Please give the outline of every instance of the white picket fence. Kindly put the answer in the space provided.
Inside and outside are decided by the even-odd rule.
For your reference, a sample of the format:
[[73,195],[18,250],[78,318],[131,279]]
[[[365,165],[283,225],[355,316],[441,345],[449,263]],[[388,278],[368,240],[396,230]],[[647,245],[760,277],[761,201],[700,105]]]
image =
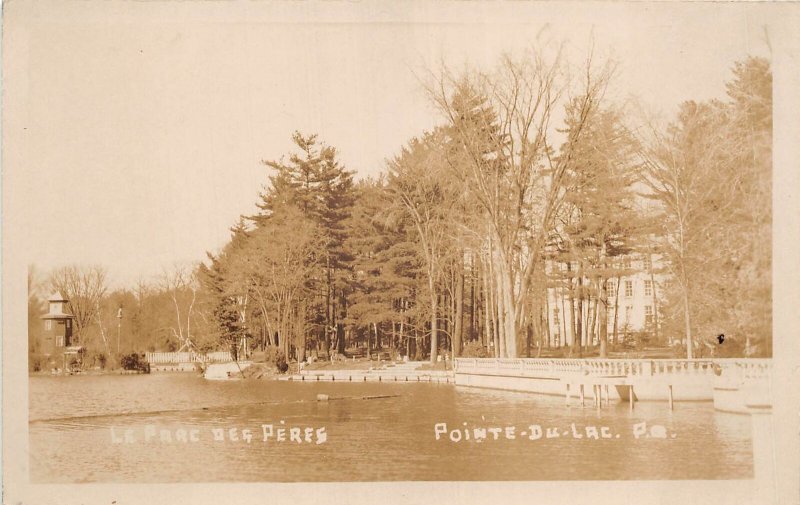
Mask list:
[[167,364],[190,363],[220,363],[233,361],[230,352],[222,351],[218,351],[205,354],[190,352],[152,352],[146,353],[147,361],[151,364]]

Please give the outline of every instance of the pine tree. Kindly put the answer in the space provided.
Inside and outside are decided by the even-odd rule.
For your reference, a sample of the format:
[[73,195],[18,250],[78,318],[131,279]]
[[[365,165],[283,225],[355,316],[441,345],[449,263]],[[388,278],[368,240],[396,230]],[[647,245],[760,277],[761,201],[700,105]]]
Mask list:
[[296,206],[303,215],[317,224],[320,230],[325,257],[320,266],[321,272],[319,276],[325,293],[307,308],[314,313],[310,318],[322,331],[326,350],[330,348],[331,333],[336,332],[340,352],[344,350],[343,328],[340,321],[346,316],[346,297],[351,257],[343,246],[345,235],[345,225],[354,204],[353,174],[338,163],[336,149],[318,142],[317,135],[306,136],[296,131],[291,138],[299,151],[290,155],[288,160],[267,161],[263,163],[275,172],[269,179],[269,184],[261,195],[258,207],[262,210],[261,214],[252,218],[258,226],[284,205]]
[[[632,253],[641,241],[641,235],[645,230],[646,222],[637,211],[634,185],[637,166],[634,159],[636,143],[623,126],[618,112],[610,109],[594,110],[588,118],[579,119],[580,109],[575,100],[566,107],[566,135],[576,126],[584,129],[578,141],[573,144],[564,179],[565,192],[563,205],[554,233],[561,238],[553,242],[559,252],[556,259],[570,268],[574,264],[576,271],[564,267],[560,272],[569,272],[570,276],[561,281],[570,286],[571,303],[577,305],[572,318],[576,322],[572,348],[581,357],[584,345],[582,341],[584,333],[589,341],[596,326],[599,333],[600,351],[601,358],[606,356],[608,300],[606,281],[625,273],[616,266],[615,258]],[[585,320],[584,305],[596,303],[597,320]]]

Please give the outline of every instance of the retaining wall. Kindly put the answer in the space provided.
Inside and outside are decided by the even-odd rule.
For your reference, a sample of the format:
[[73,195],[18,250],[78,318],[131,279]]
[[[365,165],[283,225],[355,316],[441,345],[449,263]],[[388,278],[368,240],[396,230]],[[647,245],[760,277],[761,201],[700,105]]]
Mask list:
[[568,386],[572,397],[577,396],[583,384],[585,398],[594,399],[592,384],[607,384],[610,400],[627,399],[628,387],[633,386],[635,400],[668,401],[671,393],[674,401],[715,401],[715,387],[723,391],[724,401],[727,406],[741,400],[733,398],[743,385],[763,382],[768,375],[772,360],[748,359],[690,360],[657,360],[547,359],[457,358],[455,362],[455,381],[457,385],[557,395],[566,395]]

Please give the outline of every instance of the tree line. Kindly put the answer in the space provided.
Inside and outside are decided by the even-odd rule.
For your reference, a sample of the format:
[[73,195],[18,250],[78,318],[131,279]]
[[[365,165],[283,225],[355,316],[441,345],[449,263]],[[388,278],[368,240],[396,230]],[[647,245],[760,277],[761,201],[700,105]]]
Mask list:
[[[109,352],[108,335],[118,303],[131,312],[130,343],[136,349],[180,346],[188,340],[199,347],[231,349],[238,354],[274,346],[300,362],[310,353],[328,356],[359,345],[367,353],[384,352],[437,362],[438,355],[534,356],[552,344],[551,327],[566,324],[566,317],[554,322],[554,313],[571,314],[560,343],[571,356],[606,355],[619,341],[619,295],[623,279],[643,270],[650,276],[654,313],[648,323],[657,338],[681,340],[686,357],[696,357],[702,341],[722,333],[761,356],[771,354],[771,154],[772,120],[771,73],[769,61],[751,56],[733,65],[725,99],[682,103],[675,118],[662,125],[608,99],[614,77],[614,65],[590,58],[576,74],[558,53],[532,52],[521,58],[503,57],[492,70],[453,73],[443,68],[424,87],[442,117],[439,125],[412,138],[388,161],[381,176],[356,180],[339,159],[337,150],[313,134],[293,133],[294,150],[278,160],[263,161],[268,174],[254,215],[240,217],[226,246],[194,267],[166,272],[158,284],[112,293],[96,292],[88,314],[79,316],[82,336]],[[72,298],[79,293],[56,273],[48,281]]]

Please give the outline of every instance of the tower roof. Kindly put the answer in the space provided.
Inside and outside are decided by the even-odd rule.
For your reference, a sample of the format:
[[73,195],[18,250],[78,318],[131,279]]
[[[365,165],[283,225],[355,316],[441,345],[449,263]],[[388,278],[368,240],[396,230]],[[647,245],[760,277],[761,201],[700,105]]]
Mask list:
[[50,295],[50,296],[48,300],[50,302],[60,302],[58,301],[64,302],[69,301],[58,291],[57,291]]

